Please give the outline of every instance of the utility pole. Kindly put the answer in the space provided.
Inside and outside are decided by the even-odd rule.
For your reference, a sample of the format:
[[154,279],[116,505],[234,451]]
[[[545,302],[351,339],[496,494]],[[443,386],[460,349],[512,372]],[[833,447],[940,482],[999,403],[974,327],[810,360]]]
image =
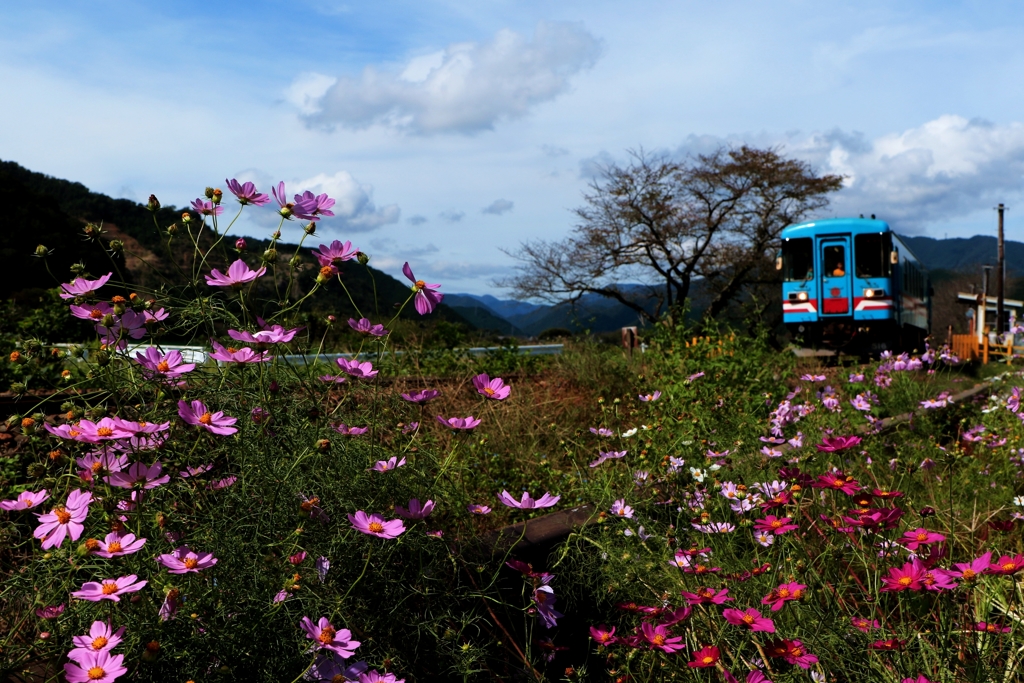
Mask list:
[[1003,203],[999,203],[997,208],[998,214],[998,229],[997,298],[997,319],[996,330],[997,334],[1001,335],[1006,331],[1004,327],[1004,291],[1005,269],[1004,238],[1004,217],[1005,207]]

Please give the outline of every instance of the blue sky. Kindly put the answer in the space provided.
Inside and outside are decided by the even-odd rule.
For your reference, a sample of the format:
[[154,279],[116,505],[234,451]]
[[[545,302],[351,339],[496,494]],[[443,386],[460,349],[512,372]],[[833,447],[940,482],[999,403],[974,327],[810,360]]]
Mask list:
[[[994,203],[1009,203],[1008,236],[1024,240],[1024,91],[1018,84],[1024,69],[1024,10],[1019,3],[741,1],[699,2],[338,2],[5,3],[0,10],[0,82],[6,95],[0,111],[0,157],[116,196],[143,199],[151,192],[179,207],[228,177],[251,179],[263,189],[281,179],[294,191],[312,189],[338,198],[337,218],[322,223],[322,237],[351,240],[381,268],[397,276],[408,259],[419,277],[444,284],[443,291],[499,292],[490,283],[514,264],[502,251],[532,239],[557,239],[568,234],[595,162],[623,160],[637,146],[681,155],[725,143],[781,146],[784,152],[848,177],[827,215],[877,213],[905,233],[958,236],[994,232]],[[265,236],[275,222],[269,210],[242,219],[240,232]]]

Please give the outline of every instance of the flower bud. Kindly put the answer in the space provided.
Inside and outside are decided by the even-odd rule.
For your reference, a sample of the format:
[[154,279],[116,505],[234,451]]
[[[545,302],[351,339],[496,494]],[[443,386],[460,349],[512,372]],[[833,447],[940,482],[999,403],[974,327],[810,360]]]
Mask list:
[[272,232],[271,238],[274,240],[279,240],[281,237],[281,232],[278,230],[273,233]]
[[90,238],[94,238],[98,236],[101,232],[100,228],[96,225],[91,223],[87,223],[83,230],[85,235]]
[[172,224],[166,228],[166,231],[169,236],[173,236],[177,233],[178,229],[178,228],[176,224]]
[[223,194],[221,189],[217,188],[213,190],[211,199],[214,205],[216,205],[220,203],[222,199]]
[[[120,316],[124,314],[126,309],[124,303],[118,303],[114,305],[113,310],[114,314]],[[108,317],[112,317],[108,313],[104,320]],[[108,327],[111,325],[105,325]]]
[[15,350],[10,353],[9,358],[10,362],[14,363],[19,364],[26,362],[22,355],[19,351]]
[[13,382],[10,386],[10,390],[13,394],[18,395],[23,395],[27,390],[27,385],[21,382]]
[[332,315],[328,315],[327,318],[327,322],[329,325],[333,325],[336,321],[337,320],[336,316]]
[[919,512],[920,517],[930,517],[935,515],[936,511],[933,507],[929,506],[924,506]]
[[276,380],[272,380],[268,388],[271,393],[276,393],[280,390],[280,386]]
[[242,238],[238,238],[235,243],[236,250],[241,251],[245,251],[247,247],[246,239]]
[[113,326],[115,321],[113,315],[109,313],[103,317],[102,322],[102,326],[109,328]]
[[296,269],[301,265],[302,261],[301,257],[297,253],[289,260],[289,264],[291,268]]
[[310,235],[314,235],[316,228],[316,222],[311,222],[304,226],[304,230],[305,234]]
[[78,276],[84,274],[85,270],[85,265],[81,263],[77,263],[70,266],[70,271],[73,275]]
[[359,251],[356,254],[357,260],[360,264],[365,266],[370,260],[370,256],[363,252]]
[[263,252],[262,259],[265,263],[269,263],[275,261],[277,257],[277,249],[268,249]]
[[117,253],[122,252],[124,246],[123,241],[114,239],[109,242],[109,247],[112,252]]
[[182,215],[182,220],[185,224],[190,223],[192,219],[191,215],[187,212],[183,212]]
[[158,211],[161,207],[160,202],[154,194],[151,194],[148,199],[147,208],[149,211],[154,212]]
[[109,364],[111,359],[109,351],[104,350],[99,350],[94,355],[97,366],[103,367]]
[[51,636],[50,632],[44,631],[43,631],[39,633],[39,638],[42,640],[48,640]]
[[204,196],[208,199],[213,199],[215,191],[214,188],[210,187],[206,187],[204,191]]
[[166,526],[167,521],[167,517],[165,513],[159,511],[155,514],[154,519],[158,527],[162,529]]
[[150,662],[155,661],[159,656],[161,647],[158,641],[154,640],[146,644],[142,657],[143,661]]
[[327,452],[330,448],[331,444],[329,440],[325,439],[321,439],[316,442],[316,447],[318,451],[323,452]]
[[45,245],[39,244],[35,250],[35,256],[42,258],[46,257],[49,253],[49,249]]

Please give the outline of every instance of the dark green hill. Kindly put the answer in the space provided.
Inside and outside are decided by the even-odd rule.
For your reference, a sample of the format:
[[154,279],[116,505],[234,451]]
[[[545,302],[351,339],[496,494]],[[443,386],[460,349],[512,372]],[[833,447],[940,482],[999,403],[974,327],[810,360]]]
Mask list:
[[[938,239],[920,236],[912,237],[900,236],[928,269],[975,273],[979,272],[982,264],[995,264],[997,259],[997,239],[992,236],[975,235],[969,238],[956,238]],[[1007,273],[1024,274],[1024,242],[1005,240],[1005,254]]]

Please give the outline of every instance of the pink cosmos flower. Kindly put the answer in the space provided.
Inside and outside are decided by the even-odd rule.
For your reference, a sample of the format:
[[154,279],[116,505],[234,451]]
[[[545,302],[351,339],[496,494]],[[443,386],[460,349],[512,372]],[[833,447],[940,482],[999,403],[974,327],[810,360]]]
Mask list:
[[368,665],[364,660],[345,666],[335,661],[331,653],[320,652],[307,675],[307,680],[338,682],[352,682],[357,681],[359,675],[367,670]]
[[978,576],[989,573],[990,571],[992,553],[990,551],[967,563],[955,563],[955,570],[950,570],[950,573],[964,581],[970,582],[976,580]]
[[889,574],[881,579],[884,585],[880,590],[883,592],[900,592],[906,590],[921,590],[923,587],[921,582],[924,577],[924,569],[922,565],[916,561],[906,563],[901,567],[892,567],[888,569]]
[[70,660],[80,662],[88,655],[104,651],[109,652],[122,642],[125,627],[121,627],[115,632],[110,624],[100,621],[94,621],[87,635],[73,636],[73,643],[74,647],[67,655]]
[[320,245],[318,250],[311,250],[316,257],[321,267],[325,267],[333,265],[338,266],[342,263],[356,258],[359,250],[352,248],[351,242],[347,241],[343,243],[338,240],[334,240],[330,246],[323,244]]
[[225,180],[230,192],[235,195],[239,203],[243,205],[252,204],[256,206],[262,206],[270,202],[270,197],[266,194],[258,192],[253,183],[248,181],[240,184],[237,179]]
[[373,369],[372,363],[368,361],[361,362],[357,359],[350,360],[343,358],[338,358],[336,361],[337,365],[347,374],[356,378],[367,379],[375,377],[379,371]]
[[417,431],[419,426],[419,422],[415,421],[409,423],[402,427],[402,434],[408,434],[413,433]]
[[390,332],[380,324],[372,324],[370,320],[366,318],[362,318],[357,321],[351,318],[348,321],[349,326],[354,330],[360,333],[376,337],[381,337],[385,336]]
[[656,401],[661,397],[661,392],[657,390],[650,394],[644,394],[638,395],[639,400],[643,402],[651,402]]
[[181,478],[187,478],[199,476],[211,470],[213,467],[213,463],[207,463],[196,466],[190,466],[178,473]]
[[975,624],[974,630],[979,632],[996,633],[1008,633],[1012,631],[1012,628],[993,623],[989,623],[982,621],[980,621]]
[[349,436],[356,436],[364,434],[368,431],[369,427],[362,427],[348,426],[343,423],[339,423],[333,427],[335,431],[342,435]]
[[233,425],[237,422],[237,418],[226,416],[222,411],[210,412],[205,404],[197,400],[189,402],[180,399],[178,403],[178,413],[180,418],[188,424],[199,427],[217,435],[231,435],[238,431]]
[[997,575],[1010,576],[1024,569],[1024,555],[1019,555],[1012,557],[1005,555],[1001,556],[998,561],[992,563],[989,568],[989,573]]
[[629,519],[632,519],[634,512],[633,508],[626,504],[624,499],[617,499],[613,504],[610,511],[613,515]]
[[779,586],[761,600],[761,604],[769,605],[772,611],[777,611],[781,610],[785,603],[789,601],[798,600],[802,599],[807,588],[806,585],[793,582],[789,582]]
[[323,375],[318,377],[319,380],[326,383],[334,383],[338,384],[346,382],[347,378],[341,375]]
[[104,319],[106,315],[113,314],[113,309],[112,305],[106,302],[95,302],[90,304],[80,305],[73,304],[68,307],[73,317],[92,322],[97,323]]
[[358,683],[405,683],[405,679],[399,679],[393,674],[385,672],[380,674],[376,670],[372,670],[369,672],[358,674]]
[[933,682],[922,674],[920,674],[915,678],[906,678],[902,679],[901,683],[931,683]]
[[335,214],[328,209],[334,206],[336,202],[325,193],[319,195],[315,195],[310,191],[306,190],[301,195],[295,194],[294,199],[295,201],[293,211],[295,217],[305,220],[309,220],[314,222],[319,220],[320,216],[326,216],[331,217]]
[[701,604],[723,604],[734,599],[728,595],[729,589],[722,589],[718,591],[705,587],[700,587],[693,593],[683,591],[681,594],[691,607]]
[[467,506],[467,510],[472,514],[483,515],[489,514],[492,510],[490,507],[482,504],[471,504]]
[[181,546],[169,554],[161,554],[156,561],[166,567],[171,574],[197,573],[202,570],[211,567],[217,563],[218,559],[214,557],[212,553],[197,554],[187,546]]
[[405,400],[412,403],[422,404],[434,399],[440,395],[440,391],[429,389],[406,393],[402,393],[401,397]]
[[211,273],[206,276],[206,281],[209,286],[226,287],[236,287],[251,282],[265,274],[267,267],[261,267],[257,270],[251,270],[242,259],[238,259],[231,264],[228,269],[227,274],[222,273],[217,269],[212,269]]
[[375,513],[367,515],[364,511],[360,510],[353,515],[349,514],[348,517],[351,524],[360,532],[386,539],[394,539],[405,531],[404,523],[400,520],[386,520],[381,516]]
[[405,465],[407,460],[403,457],[399,462],[397,456],[393,456],[386,461],[384,460],[378,461],[371,469],[378,472],[384,472],[392,470]]
[[590,463],[589,467],[593,468],[597,467],[609,459],[618,459],[624,457],[627,453],[627,451],[617,451],[603,452],[599,451],[599,457]]
[[818,662],[818,658],[808,652],[800,640],[790,640],[782,639],[784,640],[771,642],[765,649],[770,657],[783,657],[788,663],[797,665],[804,669],[809,669],[811,665]]
[[241,364],[246,363],[257,363],[270,361],[272,358],[267,350],[258,353],[251,348],[247,347],[243,347],[238,349],[225,347],[214,340],[210,340],[215,352],[210,353],[209,357],[214,360]]
[[162,464],[156,460],[152,465],[147,467],[142,463],[134,463],[125,471],[114,472],[105,478],[110,485],[122,488],[132,488],[137,486],[148,490],[170,482],[170,475],[162,474]]
[[37,492],[25,491],[19,494],[15,499],[0,501],[0,509],[11,511],[32,509],[37,506],[49,498],[49,494],[45,488]]
[[741,610],[729,608],[724,610],[722,614],[726,621],[730,624],[748,628],[752,631],[775,632],[775,627],[773,621],[767,617],[763,617],[756,609],[752,608]]
[[499,378],[490,379],[486,373],[475,376],[472,380],[473,384],[479,394],[491,399],[498,400],[505,400],[510,394],[511,388],[505,385],[503,380]]
[[191,202],[192,209],[203,216],[218,216],[222,215],[224,211],[224,207],[218,204],[214,204],[211,200],[207,200],[202,198],[198,198]]
[[148,581],[137,581],[137,576],[133,574],[113,579],[105,579],[100,582],[86,582],[79,591],[72,592],[71,596],[91,602],[97,602],[104,600],[120,601],[120,595],[131,592],[137,592],[147,585]]
[[799,379],[803,381],[820,382],[826,381],[827,379],[826,375],[803,374]]
[[900,539],[909,551],[917,551],[920,547],[947,540],[944,535],[936,532],[929,531],[923,528],[919,528],[912,531],[907,531]]
[[779,535],[791,531],[800,529],[798,525],[792,523],[792,519],[788,517],[779,518],[773,515],[768,515],[762,519],[755,520],[754,526],[755,530],[766,531]]
[[303,200],[301,195],[295,195],[296,199],[295,203],[288,201],[285,189],[285,184],[282,180],[276,187],[272,185],[272,194],[274,198],[278,203],[280,207],[279,214],[290,220],[294,214],[300,218],[306,215],[315,208],[308,204]]
[[840,491],[848,495],[853,495],[862,489],[859,484],[852,476],[845,475],[839,471],[835,471],[822,475],[811,485],[815,488],[820,488]]
[[73,663],[64,664],[65,675],[69,683],[111,683],[127,672],[127,668],[123,666],[123,654],[112,655],[106,649],[96,652],[89,652],[85,653]]
[[321,617],[315,625],[309,617],[303,617],[299,625],[306,633],[306,637],[313,641],[313,648],[317,650],[326,649],[331,651],[343,659],[351,657],[359,646],[360,642],[352,640],[352,633],[347,629],[336,629],[326,617]]
[[211,482],[207,487],[208,490],[221,490],[229,487],[236,483],[238,477],[233,475]]
[[441,285],[439,284],[428,284],[421,280],[416,279],[407,261],[403,267],[403,273],[413,284],[412,290],[415,292],[414,304],[417,311],[420,315],[425,315],[431,313],[434,309],[443,300],[443,294],[436,291]]
[[303,330],[304,326],[286,330],[283,326],[278,324],[268,325],[257,316],[257,322],[261,325],[261,329],[254,333],[246,331],[234,330],[228,329],[228,335],[234,340],[248,343],[259,344],[275,344],[288,343],[292,341],[297,333]]
[[92,498],[92,493],[76,489],[70,493],[64,506],[55,506],[50,512],[37,516],[41,524],[34,531],[33,536],[42,541],[41,547],[45,550],[54,547],[60,547],[66,537],[70,536],[72,541],[78,541],[84,528],[83,523],[87,516]]
[[682,640],[682,636],[677,636],[671,637],[667,627],[660,624],[655,626],[648,622],[643,622],[638,629],[638,634],[644,642],[648,644],[651,649],[659,650],[668,654],[672,654],[686,647]]
[[91,281],[81,277],[77,278],[70,283],[61,284],[61,288],[60,297],[65,300],[73,299],[77,297],[89,295],[93,294],[101,287],[109,281],[113,273],[111,272],[95,280]]
[[[116,416],[111,419],[121,431],[131,437],[141,437],[167,431],[170,426],[170,422],[159,423],[142,421],[128,420]],[[122,444],[115,444],[116,448]]]
[[65,610],[65,603],[54,606],[46,606],[35,610],[35,613],[38,618],[47,620],[56,618],[62,614]]
[[602,428],[596,428],[592,427],[588,429],[592,433],[598,436],[609,438],[614,436],[614,432],[609,429],[601,427]]
[[610,628],[603,624],[597,627],[593,626],[589,626],[589,632],[593,640],[595,640],[599,646],[600,645],[608,646],[616,643],[618,640],[615,636],[615,627]]
[[691,668],[700,668],[713,667],[720,660],[720,653],[719,648],[712,646],[706,646],[701,649],[693,653],[693,660],[686,665]]
[[527,491],[523,493],[521,499],[517,501],[506,491],[502,491],[498,496],[499,501],[506,506],[521,509],[537,509],[550,507],[555,505],[560,500],[560,496],[554,496],[548,492],[544,494],[538,499],[533,499]]
[[472,430],[481,423],[481,419],[475,419],[472,415],[462,418],[453,417],[447,419],[437,414],[436,418],[440,423],[454,430]]
[[852,617],[851,622],[853,626],[862,632],[869,633],[871,630],[880,628],[881,626],[879,620],[871,620],[861,617]]
[[408,508],[396,504],[395,509],[396,514],[405,519],[411,519],[415,520],[424,519],[431,514],[435,506],[434,501],[428,500],[421,505],[420,501],[416,498],[408,500]]
[[845,450],[859,445],[862,441],[861,437],[855,436],[841,436],[833,438],[824,438],[822,443],[817,445],[818,452],[835,452]]
[[119,532],[112,532],[107,534],[104,540],[99,542],[99,550],[94,552],[98,557],[110,558],[137,553],[145,544],[148,539],[142,538],[136,539],[135,534],[127,533],[122,536]]

